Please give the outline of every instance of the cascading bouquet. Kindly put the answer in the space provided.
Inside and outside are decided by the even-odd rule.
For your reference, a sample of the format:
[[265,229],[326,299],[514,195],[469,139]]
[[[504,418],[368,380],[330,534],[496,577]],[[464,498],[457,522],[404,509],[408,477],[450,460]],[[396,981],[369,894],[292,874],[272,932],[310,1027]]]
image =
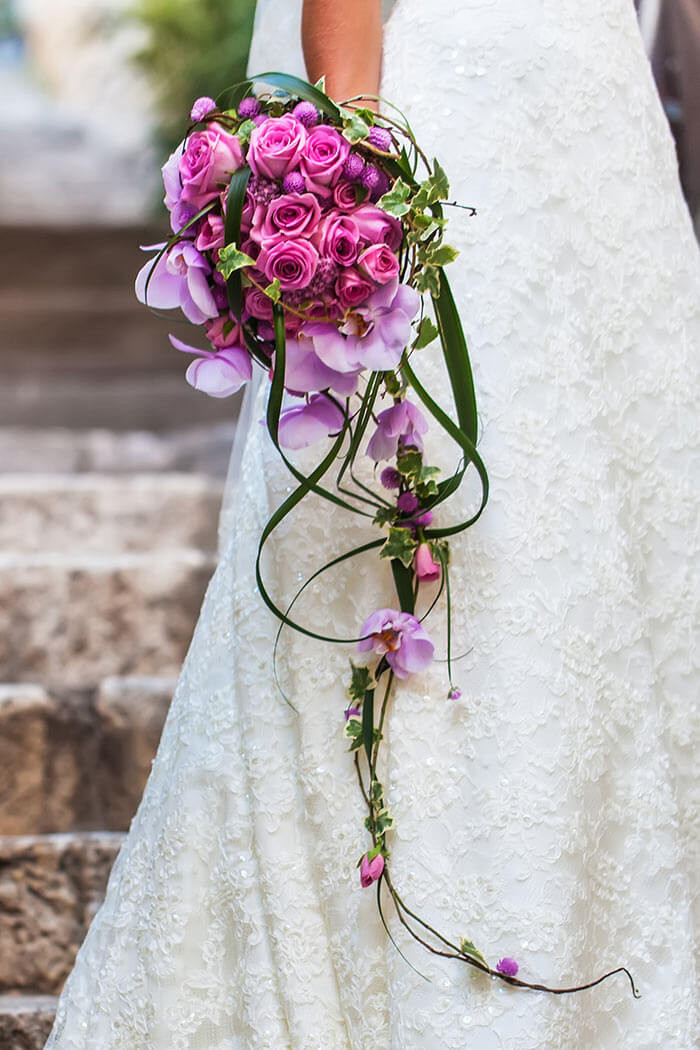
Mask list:
[[[281,623],[319,640],[357,643],[359,652],[376,654],[373,664],[352,664],[344,726],[367,810],[366,827],[372,844],[358,862],[362,887],[376,883],[379,916],[394,945],[383,911],[382,892],[385,888],[405,929],[430,952],[460,960],[511,985],[563,994],[591,987],[616,973],[626,973],[637,996],[631,973],[623,966],[576,988],[554,988],[520,979],[516,960],[504,957],[492,968],[469,938],[446,938],[407,906],[391,880],[388,836],[394,824],[377,771],[386,713],[395,683],[427,668],[435,649],[423,623],[442,594],[446,593],[448,698],[461,695],[452,680],[448,538],[477,521],[489,495],[487,472],[476,448],[477,414],[470,362],[462,328],[443,268],[458,254],[443,240],[449,183],[437,160],[429,163],[401,112],[387,104],[396,116],[378,115],[355,98],[342,107],[316,86],[280,73],[265,73],[194,105],[186,138],[162,169],[173,235],[142,268],[136,282],[138,299],[156,308],[180,308],[191,323],[204,326],[210,349],[195,348],[170,335],[174,347],[193,356],[185,377],[193,386],[217,398],[234,394],[251,378],[255,363],[271,375],[266,419],[270,437],[298,485],[267,522],[260,539],[255,573],[261,596]],[[375,522],[381,537],[338,555],[306,581],[284,611],[269,596],[261,572],[262,549],[275,529],[309,492]],[[398,607],[373,611],[355,639],[331,639],[291,619],[292,607],[304,589],[325,570],[373,549],[391,565]],[[414,374],[411,356],[439,339],[456,409],[456,422],[444,412]],[[435,511],[456,491],[471,464],[481,481],[481,503],[470,519],[448,527],[434,524]],[[460,464],[449,478],[423,460],[423,438],[429,422],[409,390],[460,450]],[[308,476],[292,463],[285,452],[330,440],[330,446]],[[355,468],[361,454],[382,467],[379,490],[361,481]],[[440,584],[428,610],[419,619],[415,607],[423,583]],[[423,314],[422,295],[431,296],[436,324]],[[339,463],[334,485],[323,484],[327,473]],[[391,406],[375,413],[378,397],[389,397]]]

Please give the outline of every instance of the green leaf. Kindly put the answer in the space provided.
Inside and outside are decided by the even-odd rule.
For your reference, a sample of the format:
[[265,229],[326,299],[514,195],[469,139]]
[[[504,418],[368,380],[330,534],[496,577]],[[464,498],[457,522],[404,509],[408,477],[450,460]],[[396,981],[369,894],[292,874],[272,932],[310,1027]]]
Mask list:
[[427,266],[416,275],[415,282],[416,290],[422,293],[428,292],[434,297],[438,297],[440,294],[441,283],[439,270],[431,266]]
[[418,545],[408,528],[400,528],[390,527],[388,537],[380,552],[380,557],[385,558],[397,559],[407,568],[412,564],[414,553]]
[[435,203],[446,198],[449,194],[449,182],[446,174],[438,162],[434,157],[433,164],[434,170],[428,181],[431,185],[430,192],[430,203]]
[[254,260],[248,255],[238,249],[234,243],[226,245],[219,250],[219,259],[217,265],[217,270],[222,273],[225,278],[229,278],[233,272],[254,264]]
[[407,567],[398,559],[391,560],[391,567],[397,594],[400,604],[401,611],[413,614],[415,610],[415,599],[413,587],[413,569]]
[[381,208],[385,211],[397,217],[401,217],[409,212],[410,207],[407,201],[410,195],[410,187],[404,182],[402,178],[398,178],[390,190],[381,197],[377,202],[377,206]]
[[372,781],[369,796],[372,802],[380,803],[383,797],[383,785],[376,779]]
[[361,703],[364,699],[365,693],[376,685],[372,670],[368,667],[360,665],[355,665],[351,659],[350,663],[352,671],[351,684],[348,686],[347,693],[350,699]]
[[375,738],[374,717],[374,689],[369,689],[366,693],[363,701],[362,714],[362,739],[368,763],[371,767],[372,759],[372,751]]
[[414,344],[414,349],[421,349],[433,342],[438,337],[439,333],[437,328],[430,318],[424,317],[420,325],[418,337]]
[[349,750],[352,751],[357,750],[363,745],[363,738],[362,723],[361,719],[354,716],[351,716],[344,725],[344,735],[351,742]]
[[383,526],[394,520],[396,516],[396,510],[392,507],[383,507],[378,510],[373,519],[373,524]]
[[488,967],[488,964],[483,956],[471,941],[465,938],[460,938],[459,946],[461,953],[476,959],[481,962],[484,966]]
[[269,285],[264,288],[264,292],[275,304],[279,301],[281,294],[281,287],[279,278],[275,278]]
[[242,145],[248,144],[252,132],[256,126],[253,120],[249,119],[243,122],[239,127],[236,133],[237,136]]
[[394,826],[394,819],[390,812],[386,807],[376,814],[374,822],[375,831],[379,836]]
[[428,265],[441,267],[446,265],[453,261],[459,255],[459,251],[451,246],[446,244],[441,244],[427,251],[425,256],[425,260]]
[[349,142],[354,143],[365,140],[368,137],[370,129],[366,121],[361,117],[357,111],[352,111],[352,115],[347,120],[342,134]]
[[397,460],[397,468],[400,473],[405,476],[411,478],[419,476],[422,468],[422,453],[417,450],[411,450],[403,453]]

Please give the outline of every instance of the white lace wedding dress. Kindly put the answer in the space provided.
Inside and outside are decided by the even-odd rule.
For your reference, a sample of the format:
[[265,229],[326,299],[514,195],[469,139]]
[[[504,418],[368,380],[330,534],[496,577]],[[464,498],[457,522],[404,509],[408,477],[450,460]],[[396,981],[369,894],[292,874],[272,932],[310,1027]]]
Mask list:
[[[453,210],[449,240],[462,251],[450,274],[471,347],[480,415],[480,449],[493,482],[489,506],[476,526],[452,541],[460,702],[448,702],[444,663],[400,686],[390,718],[385,784],[397,825],[391,839],[393,877],[407,902],[450,937],[469,936],[493,962],[504,954],[518,958],[523,978],[562,985],[587,980],[622,962],[631,968],[643,997],[635,1001],[623,976],[570,998],[513,990],[396,937],[425,980],[400,959],[379,925],[373,891],[360,888],[355,864],[367,845],[363,806],[342,732],[349,649],[284,632],[279,670],[299,717],[283,702],[273,680],[270,653],[276,625],[256,591],[253,570],[257,536],[291,483],[260,425],[266,388],[261,385],[239,448],[240,476],[223,521],[221,562],[208,591],[144,797],[61,999],[49,1050],[661,1050],[690,1050],[696,1037],[692,887],[697,868],[698,795],[692,796],[694,552],[697,517],[699,258],[678,184],[672,143],[656,95],[629,0],[399,0],[386,26],[383,93],[405,108],[427,153],[441,157],[457,200],[478,207],[477,218]],[[267,572],[275,596],[291,595],[300,578],[365,535],[355,521],[312,499],[276,536]],[[371,555],[343,575],[329,576],[299,611],[307,621],[348,636],[391,594],[388,571]],[[272,0],[261,11],[251,65],[289,68],[298,50],[298,3]],[[436,388],[442,374],[435,346],[421,353],[422,375]],[[440,520],[456,520],[475,494],[467,484]],[[431,433],[429,461],[443,461],[442,441]],[[430,632],[440,640],[444,613],[435,611]]]

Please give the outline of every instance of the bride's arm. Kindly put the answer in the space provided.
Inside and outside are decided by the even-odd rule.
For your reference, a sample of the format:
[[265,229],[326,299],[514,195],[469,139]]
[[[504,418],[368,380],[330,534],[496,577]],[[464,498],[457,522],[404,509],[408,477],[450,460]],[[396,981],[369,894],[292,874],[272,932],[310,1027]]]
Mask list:
[[360,94],[378,94],[381,68],[382,36],[381,0],[303,0],[302,43],[308,78],[314,83],[324,74],[326,78],[326,91],[334,100],[341,101]]

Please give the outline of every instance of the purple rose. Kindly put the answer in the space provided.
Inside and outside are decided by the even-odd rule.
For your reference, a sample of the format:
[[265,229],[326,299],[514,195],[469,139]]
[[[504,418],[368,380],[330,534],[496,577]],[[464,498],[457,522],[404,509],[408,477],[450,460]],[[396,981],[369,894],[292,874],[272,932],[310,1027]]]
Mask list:
[[280,445],[285,448],[296,449],[307,447],[331,435],[337,434],[342,428],[345,421],[345,414],[339,406],[324,394],[316,393],[306,403],[283,410],[280,416],[278,437]]
[[196,359],[188,366],[185,377],[188,383],[195,388],[214,397],[221,398],[230,396],[238,391],[252,376],[252,362],[247,350],[240,346],[233,345],[214,352],[204,351],[186,344],[171,334],[170,339],[173,346],[180,351],[196,355]]
[[265,208],[260,207],[256,209],[250,234],[252,239],[268,246],[290,237],[309,236],[316,228],[321,217],[321,209],[317,198],[311,193],[293,193],[277,197]]
[[346,267],[355,261],[358,253],[360,234],[357,226],[351,216],[331,210],[321,221],[314,235],[313,240],[322,256],[330,257],[334,262]]
[[347,267],[342,270],[336,282],[335,289],[340,303],[344,310],[353,310],[362,303],[372,294],[375,286],[353,267]]
[[362,240],[369,244],[385,243],[394,253],[400,247],[403,237],[403,232],[401,224],[397,219],[372,204],[362,204],[351,213],[353,219],[358,227]]
[[399,443],[406,446],[413,446],[422,451],[423,446],[422,435],[428,432],[428,423],[418,407],[404,397],[391,407],[379,413],[377,417],[377,426],[367,448],[367,455],[376,462],[393,458],[398,449]]
[[337,183],[350,150],[350,144],[335,129],[322,124],[310,132],[302,148],[299,166],[302,173],[306,178],[308,188],[325,199],[331,195],[331,188]]
[[414,673],[424,670],[432,661],[435,647],[418,620],[410,614],[389,609],[381,609],[372,614],[364,623],[360,632],[363,638],[357,645],[358,652],[373,651],[385,656],[388,663],[398,678],[405,678]]
[[396,256],[386,244],[374,244],[363,251],[359,256],[357,262],[358,267],[370,276],[372,280],[379,284],[385,284],[399,276],[399,264]]
[[219,195],[221,183],[228,181],[228,176],[243,165],[243,154],[238,138],[226,132],[217,123],[210,123],[207,128],[190,136],[184,153],[180,159],[178,169],[182,184],[181,198],[199,209]]
[[318,252],[310,241],[303,239],[285,238],[277,243],[261,249],[257,259],[257,268],[263,271],[270,282],[277,278],[283,290],[291,290],[305,287],[313,278],[319,259]]
[[158,260],[149,282],[149,275],[153,266],[153,258],[143,265],[136,278],[135,289],[138,300],[146,305],[161,309],[181,308],[188,320],[195,324],[202,324],[205,320],[218,316],[218,310],[209,282],[211,267],[205,258],[189,240],[176,244]]
[[336,185],[333,191],[333,200],[336,207],[341,211],[351,211],[357,206],[358,200],[357,189],[356,184],[346,179],[341,179]]
[[254,174],[277,180],[282,179],[289,171],[298,166],[300,152],[306,141],[307,133],[303,125],[290,114],[275,118],[270,117],[252,131],[247,158],[249,164]]
[[214,213],[210,213],[202,219],[195,241],[195,246],[199,252],[208,251],[216,251],[224,245],[224,221],[223,216]]

